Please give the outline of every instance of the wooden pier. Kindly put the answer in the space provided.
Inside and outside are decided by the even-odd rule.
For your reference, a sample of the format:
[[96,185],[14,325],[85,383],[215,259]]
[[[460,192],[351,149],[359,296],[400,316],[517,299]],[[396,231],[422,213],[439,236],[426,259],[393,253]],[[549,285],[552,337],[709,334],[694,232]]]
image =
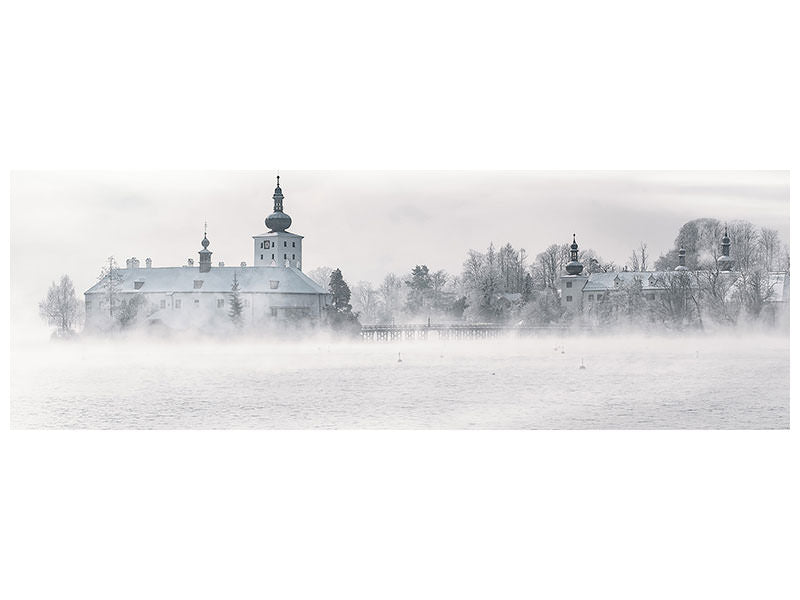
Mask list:
[[565,332],[565,327],[535,327],[513,326],[494,324],[442,324],[420,325],[408,324],[406,325],[369,325],[361,327],[361,338],[366,341],[392,341],[433,339],[438,340],[463,339],[484,339],[500,337],[510,333],[515,333],[521,335],[530,335]]

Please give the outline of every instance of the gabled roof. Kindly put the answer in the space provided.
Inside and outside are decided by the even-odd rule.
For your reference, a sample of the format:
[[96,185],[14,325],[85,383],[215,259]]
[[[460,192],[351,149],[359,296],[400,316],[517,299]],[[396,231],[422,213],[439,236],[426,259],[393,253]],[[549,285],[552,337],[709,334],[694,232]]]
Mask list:
[[[239,284],[239,290],[244,293],[259,292],[274,293],[325,294],[329,293],[299,270],[289,267],[256,266],[250,267],[212,267],[209,272],[201,273],[198,266],[188,267],[174,267],[118,269],[121,278],[119,292],[154,292],[158,293],[181,292],[202,292],[229,293],[235,273]],[[85,292],[87,294],[105,291],[104,282],[100,281]],[[278,281],[277,289],[270,286],[270,281]],[[133,283],[138,281],[144,283],[137,289]],[[195,281],[202,281],[201,287],[195,288]]]

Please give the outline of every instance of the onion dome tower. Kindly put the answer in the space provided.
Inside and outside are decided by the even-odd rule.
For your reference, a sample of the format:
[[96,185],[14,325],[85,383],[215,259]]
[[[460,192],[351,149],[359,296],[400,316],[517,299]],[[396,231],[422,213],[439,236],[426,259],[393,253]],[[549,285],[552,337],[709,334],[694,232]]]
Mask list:
[[734,259],[730,257],[730,249],[731,243],[728,235],[727,224],[726,226],[724,235],[721,246],[722,252],[722,256],[718,258],[717,263],[720,271],[732,271],[735,263]]
[[210,243],[207,237],[207,224],[204,230],[204,237],[200,244],[204,247],[199,253],[199,269],[201,273],[209,272],[211,268],[211,257],[213,253],[207,249]]
[[685,264],[686,258],[686,250],[682,247],[681,247],[678,254],[679,256],[679,266],[675,267],[675,271],[689,271]]
[[277,174],[277,186],[275,189],[273,197],[274,203],[274,212],[265,219],[265,223],[269,230],[273,232],[282,232],[288,229],[291,225],[292,221],[291,217],[283,212],[283,201],[284,197],[280,185],[280,176]]
[[575,234],[573,234],[573,241],[570,247],[570,262],[566,266],[566,270],[569,275],[579,275],[583,270],[583,266],[578,260],[578,245],[575,238]]

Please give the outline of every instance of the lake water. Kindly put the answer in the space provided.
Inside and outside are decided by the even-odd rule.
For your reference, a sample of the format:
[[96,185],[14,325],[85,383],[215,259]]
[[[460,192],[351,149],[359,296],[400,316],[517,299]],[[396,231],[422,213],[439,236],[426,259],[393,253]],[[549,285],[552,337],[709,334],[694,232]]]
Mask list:
[[16,428],[152,429],[296,429],[300,428],[381,429],[768,429],[789,427],[789,336],[711,337],[588,336],[436,342],[422,341],[399,343],[265,342],[146,342],[126,340],[15,344],[11,357],[11,427]]

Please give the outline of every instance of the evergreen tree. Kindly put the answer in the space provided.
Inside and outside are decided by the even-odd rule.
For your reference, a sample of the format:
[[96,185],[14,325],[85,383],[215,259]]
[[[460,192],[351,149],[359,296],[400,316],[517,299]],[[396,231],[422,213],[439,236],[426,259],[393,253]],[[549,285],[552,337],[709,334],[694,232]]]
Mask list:
[[243,312],[243,304],[240,295],[239,285],[236,273],[234,273],[233,281],[231,287],[230,300],[230,309],[228,315],[233,323],[238,327],[242,326]]
[[331,274],[329,284],[329,289],[332,296],[332,305],[327,308],[328,321],[332,327],[336,330],[351,334],[356,335],[360,332],[361,326],[358,320],[358,314],[352,312],[352,307],[350,303],[351,293],[350,289],[344,279],[340,269],[336,268]]
[[329,290],[332,295],[332,304],[334,309],[341,313],[351,313],[352,307],[350,303],[351,293],[350,289],[344,279],[340,269],[338,268],[331,272],[329,284]]
[[410,279],[405,282],[409,289],[409,293],[407,299],[407,310],[412,313],[422,310],[429,304],[428,299],[430,295],[432,287],[432,279],[427,265],[416,265],[412,271]]

